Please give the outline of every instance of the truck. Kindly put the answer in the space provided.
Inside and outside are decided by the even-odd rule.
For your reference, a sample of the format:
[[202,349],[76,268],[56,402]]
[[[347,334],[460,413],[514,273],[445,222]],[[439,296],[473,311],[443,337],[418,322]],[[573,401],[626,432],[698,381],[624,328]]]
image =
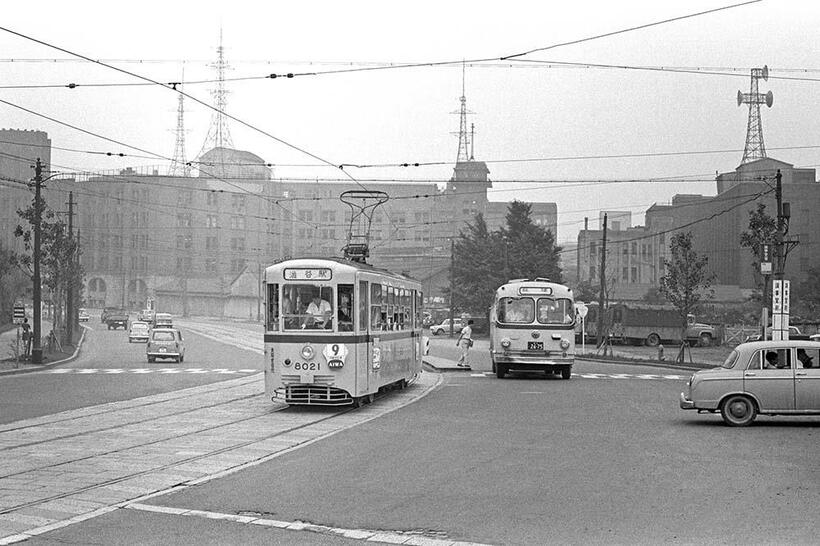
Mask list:
[[121,327],[124,329],[128,328],[129,317],[127,312],[123,310],[115,310],[107,313],[106,315],[105,322],[109,330],[114,329]]
[[[664,342],[675,343],[680,342],[682,325],[681,317],[677,309],[670,305],[663,305],[636,303],[611,303],[608,308],[605,322],[608,326],[610,341],[628,344],[644,344],[648,346],[655,347]],[[697,322],[695,315],[688,314],[685,339],[688,343],[703,346],[711,346],[716,340],[716,329],[711,325]],[[597,337],[598,304],[594,302],[587,304],[588,311],[585,320],[585,332],[587,340]],[[576,340],[580,335],[580,326],[576,326]]]

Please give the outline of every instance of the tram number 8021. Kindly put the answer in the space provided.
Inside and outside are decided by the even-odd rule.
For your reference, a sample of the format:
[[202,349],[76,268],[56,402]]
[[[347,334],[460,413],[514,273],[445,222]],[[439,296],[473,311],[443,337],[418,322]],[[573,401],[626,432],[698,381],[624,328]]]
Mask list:
[[303,363],[295,362],[294,367],[295,370],[306,370],[319,371],[321,365],[320,363],[312,362],[308,363],[308,362]]

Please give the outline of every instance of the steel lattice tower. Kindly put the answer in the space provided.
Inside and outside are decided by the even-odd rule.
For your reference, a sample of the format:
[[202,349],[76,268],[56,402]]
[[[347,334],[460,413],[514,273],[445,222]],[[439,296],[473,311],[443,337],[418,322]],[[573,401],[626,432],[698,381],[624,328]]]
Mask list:
[[460,98],[460,111],[452,113],[458,113],[460,116],[460,126],[458,134],[459,140],[459,144],[456,162],[465,162],[473,158],[468,152],[470,144],[470,136],[467,130],[467,114],[472,112],[468,112],[466,106],[465,77],[465,67],[463,63],[462,84],[462,94]]
[[[168,172],[168,176],[182,176],[186,177],[190,176],[191,168],[186,158],[185,141],[184,116],[184,95],[179,92],[178,99],[177,119],[176,132],[176,140],[174,152],[171,165]],[[184,67],[180,84],[177,84],[181,87],[184,80]]]
[[224,59],[224,48],[222,44],[222,31],[220,28],[220,36],[219,45],[217,48],[217,61],[209,65],[217,70],[217,88],[210,92],[214,98],[214,106],[217,111],[213,114],[209,130],[200,152],[199,156],[213,148],[233,148],[233,143],[227,123],[227,118],[225,115],[227,103],[226,97],[229,92],[225,88],[224,82],[225,72],[230,67]]
[[741,164],[761,158],[767,157],[764,143],[760,110],[760,105],[765,104],[771,108],[773,101],[773,95],[771,91],[765,94],[758,93],[758,82],[762,78],[765,82],[768,78],[768,68],[765,64],[763,68],[752,68],[751,73],[751,81],[750,92],[745,94],[738,90],[737,98],[738,106],[744,103],[749,104],[749,112],[745,147]]

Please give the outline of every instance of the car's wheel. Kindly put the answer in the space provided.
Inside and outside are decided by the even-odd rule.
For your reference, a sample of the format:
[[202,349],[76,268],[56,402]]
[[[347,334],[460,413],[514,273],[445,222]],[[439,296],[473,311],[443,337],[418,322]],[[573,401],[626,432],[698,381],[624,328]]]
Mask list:
[[439,335],[441,332],[441,330],[432,330],[431,333],[435,336]]
[[496,364],[495,369],[497,378],[501,379],[505,377],[507,371],[505,366],[502,364]]
[[181,355],[178,360],[179,363],[182,363],[184,360],[184,355]]
[[725,423],[730,426],[746,426],[752,423],[756,417],[757,411],[755,404],[749,397],[742,395],[732,395],[725,400],[721,405],[721,414]]
[[711,346],[712,342],[712,338],[711,334],[707,333],[702,333],[699,337],[699,345],[702,347],[707,347]]
[[660,343],[660,338],[658,334],[656,333],[652,333],[647,336],[647,337],[645,342],[647,346],[653,347],[657,347]]
[[571,379],[571,368],[568,366],[566,366],[561,369],[561,375],[562,379],[567,380]]
[[149,363],[151,363],[155,362],[155,357],[148,356],[147,359]]

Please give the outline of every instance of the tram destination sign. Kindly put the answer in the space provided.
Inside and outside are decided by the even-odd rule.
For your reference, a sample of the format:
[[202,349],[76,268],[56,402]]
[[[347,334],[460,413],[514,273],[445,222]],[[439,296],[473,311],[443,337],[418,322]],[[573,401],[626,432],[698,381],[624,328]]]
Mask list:
[[332,270],[329,268],[284,268],[284,277],[286,280],[301,281],[307,280],[312,281],[318,280],[323,281],[331,280],[332,276]]

